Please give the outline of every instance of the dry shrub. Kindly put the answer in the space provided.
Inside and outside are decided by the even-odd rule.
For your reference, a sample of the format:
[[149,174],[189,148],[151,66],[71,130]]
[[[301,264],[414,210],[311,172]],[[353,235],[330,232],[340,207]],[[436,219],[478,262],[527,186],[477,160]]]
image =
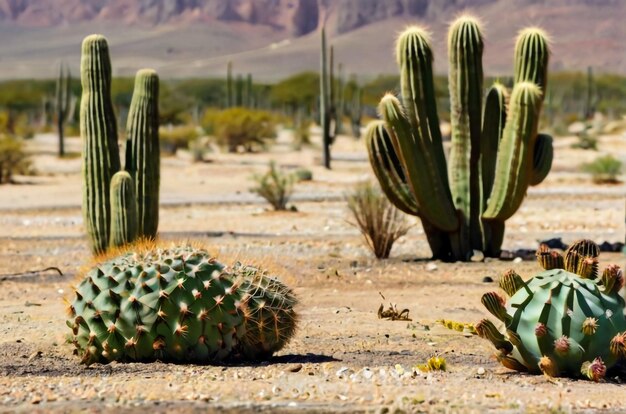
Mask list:
[[24,150],[22,141],[18,139],[8,136],[0,136],[0,184],[12,182],[13,175],[18,174],[31,174],[31,165],[28,156]]
[[384,259],[388,258],[394,242],[406,234],[411,226],[407,223],[405,215],[394,206],[390,202],[381,191],[369,182],[358,184],[354,192],[347,196],[348,207],[352,213],[356,222],[355,226],[359,229],[365,239],[368,246],[378,259]]
[[276,166],[275,162],[272,161],[267,172],[261,175],[254,175],[253,180],[258,184],[249,190],[259,195],[268,201],[272,205],[275,210],[286,210],[288,202],[293,192],[293,188],[296,177],[292,174],[287,174],[280,171]]
[[601,157],[596,158],[593,162],[583,165],[583,171],[591,174],[593,182],[599,184],[612,184],[619,183],[618,177],[621,172],[622,166],[622,162],[610,155],[606,155]]

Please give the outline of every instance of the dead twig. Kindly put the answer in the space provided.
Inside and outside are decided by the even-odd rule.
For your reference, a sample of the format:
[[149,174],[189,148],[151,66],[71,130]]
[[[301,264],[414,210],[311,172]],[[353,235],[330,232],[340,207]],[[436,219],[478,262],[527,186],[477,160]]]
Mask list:
[[0,274],[0,281],[11,280],[19,277],[42,274],[49,271],[53,271],[57,272],[59,276],[63,276],[62,271],[57,267],[49,267],[39,270],[33,270],[24,272],[16,273]]
[[[384,305],[382,303],[380,306],[377,313],[379,319],[386,319],[394,321],[413,321],[409,316],[409,309],[406,308],[399,312],[396,304],[391,303],[387,309],[384,309]],[[386,300],[384,296],[381,292],[379,292],[380,296],[385,300]]]

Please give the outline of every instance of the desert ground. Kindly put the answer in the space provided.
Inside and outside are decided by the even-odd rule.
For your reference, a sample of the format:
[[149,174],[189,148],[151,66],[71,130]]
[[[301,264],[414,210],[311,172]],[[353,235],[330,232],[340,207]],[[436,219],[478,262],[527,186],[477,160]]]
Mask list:
[[[63,301],[92,259],[82,225],[80,157],[58,160],[54,154],[54,136],[37,136],[29,145],[38,175],[18,178],[20,185],[0,185],[0,412],[121,412],[147,410],[154,412],[551,412],[626,412],[626,368],[615,369],[602,383],[519,374],[498,365],[490,344],[475,336],[450,331],[436,322],[442,318],[473,323],[489,315],[480,303],[480,295],[495,288],[498,275],[512,267],[525,278],[540,270],[534,261],[489,260],[469,263],[432,262],[421,226],[417,220],[407,235],[396,243],[389,260],[375,260],[352,223],[344,198],[357,182],[373,178],[362,143],[341,136],[333,148],[333,170],[327,171],[319,165],[320,150],[314,147],[294,152],[283,135],[267,153],[249,154],[207,153],[205,162],[194,164],[186,153],[162,159],[160,236],[164,242],[191,241],[204,243],[223,262],[238,260],[266,265],[297,292],[300,326],[294,339],[270,361],[258,364],[207,366],[154,363],[81,366],[66,339],[68,332]],[[580,164],[598,156],[598,152],[570,149],[573,137],[556,138],[553,170],[543,184],[530,190],[520,211],[507,223],[504,249],[536,249],[538,241],[560,236],[566,244],[584,236],[599,242],[624,241],[624,185],[593,185],[588,175],[580,172]],[[248,192],[253,172],[263,172],[272,158],[285,168],[306,167],[313,172],[314,181],[298,183],[293,200],[298,212],[272,212],[263,200]],[[600,137],[599,151],[626,159],[626,143],[622,135]],[[377,318],[378,307],[392,303],[409,311],[410,321],[390,321]],[[446,371],[413,372],[413,367],[436,355],[446,358]],[[620,253],[603,253],[600,264],[626,264]],[[70,138],[69,151],[81,151],[78,138]],[[54,266],[61,271],[32,272]]]

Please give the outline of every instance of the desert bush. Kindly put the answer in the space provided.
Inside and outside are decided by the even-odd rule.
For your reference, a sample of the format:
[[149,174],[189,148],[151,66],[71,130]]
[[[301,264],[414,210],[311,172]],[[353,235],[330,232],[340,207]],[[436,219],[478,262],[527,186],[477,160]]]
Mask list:
[[31,167],[29,159],[23,148],[23,144],[21,140],[8,136],[0,136],[0,184],[11,182],[14,174],[26,174],[30,173]]
[[179,148],[185,149],[188,148],[191,142],[196,140],[199,136],[197,128],[192,125],[183,125],[181,126],[173,126],[161,127],[159,130],[159,137],[162,151],[174,155]]
[[253,110],[239,107],[235,107],[222,111],[215,116],[213,129],[216,142],[221,146],[225,147],[230,152],[236,152],[240,150],[250,152],[259,147],[264,149],[267,139],[275,138],[275,122],[272,115],[267,111]]
[[394,242],[406,234],[411,227],[407,223],[405,215],[395,207],[391,203],[381,191],[369,182],[358,184],[354,192],[347,196],[348,207],[356,221],[356,226],[360,231],[370,249],[379,260],[388,258]]
[[309,181],[313,180],[313,174],[311,170],[304,168],[298,168],[294,173],[296,180],[300,182],[301,181]]
[[596,158],[592,163],[583,164],[582,170],[590,174],[591,174],[593,182],[599,184],[610,184],[619,183],[618,176],[621,172],[622,166],[622,162],[610,155],[606,155]]
[[572,144],[571,147],[576,149],[593,150],[597,150],[597,139],[594,133],[593,135],[586,130],[578,134],[578,141]]
[[296,178],[294,174],[288,174],[281,172],[274,161],[269,164],[269,169],[265,174],[252,176],[257,185],[249,190],[261,196],[271,204],[275,210],[286,210],[288,202],[293,192],[293,188]]

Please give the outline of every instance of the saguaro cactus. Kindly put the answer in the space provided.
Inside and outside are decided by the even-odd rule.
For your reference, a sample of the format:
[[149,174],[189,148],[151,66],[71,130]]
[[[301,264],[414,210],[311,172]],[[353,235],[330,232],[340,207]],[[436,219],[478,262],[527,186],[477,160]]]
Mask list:
[[138,235],[152,239],[156,237],[159,219],[160,154],[159,141],[159,112],[158,108],[159,86],[159,77],[153,69],[143,69],[136,72],[135,85],[128,117],[127,129],[126,168],[134,180],[138,219],[137,227]]
[[379,110],[385,123],[376,122],[369,125],[366,142],[372,166],[388,197],[403,211],[420,217],[435,258],[446,260],[468,260],[474,250],[483,251],[487,257],[499,255],[504,233],[504,223],[519,207],[529,185],[539,184],[549,172],[552,159],[552,142],[550,137],[537,134],[538,119],[547,82],[548,48],[546,37],[541,30],[534,28],[523,30],[517,40],[515,55],[515,84],[507,105],[507,91],[501,84],[495,84],[488,90],[483,111],[483,73],[482,64],[483,42],[479,22],[471,16],[462,16],[451,25],[448,37],[452,143],[449,159],[446,163],[436,106],[432,64],[433,57],[427,32],[419,27],[410,27],[401,34],[397,43],[397,58],[401,76],[402,103],[390,93],[380,101]]
[[332,85],[328,74],[327,51],[325,29],[325,27],[322,27],[321,32],[320,79],[320,87],[319,110],[322,133],[323,145],[323,160],[324,166],[330,170],[331,160],[330,147],[332,143],[331,128],[331,101],[330,97]]
[[72,105],[71,82],[71,74],[69,68],[63,63],[61,63],[56,83],[55,109],[57,116],[57,124],[59,144],[58,155],[62,158],[65,154],[65,136],[64,131],[70,109]]
[[80,129],[83,142],[83,215],[92,250],[96,254],[104,252],[109,245],[109,239],[111,219],[110,198],[110,184],[112,176],[120,169],[120,163],[115,116],[111,99],[111,63],[106,39],[100,35],[90,35],[84,39],[82,46],[81,73],[82,93],[80,119]]
[[111,200],[111,212],[112,220],[111,224],[110,247],[120,247],[133,242],[137,237],[137,205],[135,195],[133,179],[129,173],[125,171],[120,171],[113,175],[111,182],[110,194]]

